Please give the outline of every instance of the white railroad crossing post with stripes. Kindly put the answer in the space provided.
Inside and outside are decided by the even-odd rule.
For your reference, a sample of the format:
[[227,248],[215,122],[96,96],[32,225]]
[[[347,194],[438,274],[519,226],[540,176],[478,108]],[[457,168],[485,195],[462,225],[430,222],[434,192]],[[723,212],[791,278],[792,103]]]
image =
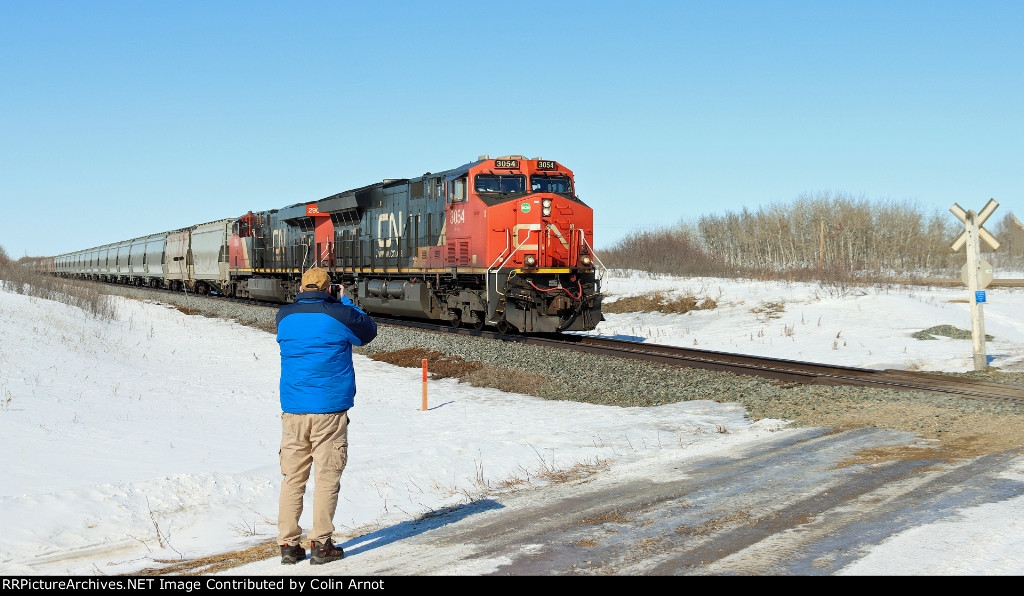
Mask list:
[[950,208],[951,212],[965,224],[965,230],[952,245],[953,252],[957,252],[966,245],[967,261],[965,268],[965,279],[971,294],[971,310],[974,365],[974,370],[984,370],[987,366],[983,312],[983,304],[985,300],[984,288],[989,284],[992,278],[990,266],[980,258],[980,240],[995,251],[1000,244],[982,225],[999,205],[994,199],[990,199],[980,213],[965,210],[957,204]]

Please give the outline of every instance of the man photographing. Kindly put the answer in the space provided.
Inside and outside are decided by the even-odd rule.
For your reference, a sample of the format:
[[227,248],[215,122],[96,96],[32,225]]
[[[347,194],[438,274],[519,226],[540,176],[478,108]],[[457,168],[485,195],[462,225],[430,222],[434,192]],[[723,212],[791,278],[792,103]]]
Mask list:
[[347,462],[347,446],[348,410],[353,406],[356,389],[352,358],[352,346],[365,345],[377,335],[376,323],[346,297],[336,298],[329,294],[330,278],[325,269],[313,268],[304,273],[301,280],[301,290],[294,303],[283,306],[277,316],[277,338],[281,354],[280,398],[282,411],[282,433],[280,463],[283,476],[280,493],[278,525],[282,564],[293,564],[307,556],[300,543],[302,530],[298,522],[303,509],[303,497],[312,466],[314,474],[313,523],[308,536],[311,543],[310,564],[323,564],[344,558],[344,551],[332,543],[333,519],[337,507],[341,475]]

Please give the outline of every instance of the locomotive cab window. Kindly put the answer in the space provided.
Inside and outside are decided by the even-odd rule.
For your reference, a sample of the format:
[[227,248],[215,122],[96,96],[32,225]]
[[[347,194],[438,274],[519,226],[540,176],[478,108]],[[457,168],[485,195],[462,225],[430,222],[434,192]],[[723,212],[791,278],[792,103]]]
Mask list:
[[560,175],[533,175],[531,178],[531,192],[537,192],[562,194],[571,196],[573,194],[572,183],[568,176]]
[[480,174],[475,177],[475,191],[478,193],[526,193],[526,177],[523,175],[506,175]]
[[464,176],[447,182],[449,202],[456,202],[465,201],[467,197],[466,189],[467,183],[467,178]]

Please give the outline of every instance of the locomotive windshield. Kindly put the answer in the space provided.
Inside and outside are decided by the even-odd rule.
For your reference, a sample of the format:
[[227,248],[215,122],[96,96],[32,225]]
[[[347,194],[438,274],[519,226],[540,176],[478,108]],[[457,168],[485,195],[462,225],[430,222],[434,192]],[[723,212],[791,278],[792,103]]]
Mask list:
[[562,175],[533,175],[531,178],[531,192],[552,193],[569,195],[573,195],[572,183],[568,176]]
[[475,189],[477,193],[526,193],[526,177],[523,175],[511,175],[480,174],[475,177]]

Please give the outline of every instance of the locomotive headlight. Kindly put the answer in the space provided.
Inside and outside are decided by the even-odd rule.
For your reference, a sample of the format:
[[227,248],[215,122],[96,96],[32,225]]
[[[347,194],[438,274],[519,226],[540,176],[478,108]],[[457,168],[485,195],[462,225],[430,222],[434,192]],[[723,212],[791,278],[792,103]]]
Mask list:
[[536,258],[534,255],[530,254],[531,255],[526,255],[524,258],[524,264],[529,267],[532,267],[536,265]]
[[551,199],[542,199],[542,216],[550,216],[551,212],[551,207],[552,203]]

